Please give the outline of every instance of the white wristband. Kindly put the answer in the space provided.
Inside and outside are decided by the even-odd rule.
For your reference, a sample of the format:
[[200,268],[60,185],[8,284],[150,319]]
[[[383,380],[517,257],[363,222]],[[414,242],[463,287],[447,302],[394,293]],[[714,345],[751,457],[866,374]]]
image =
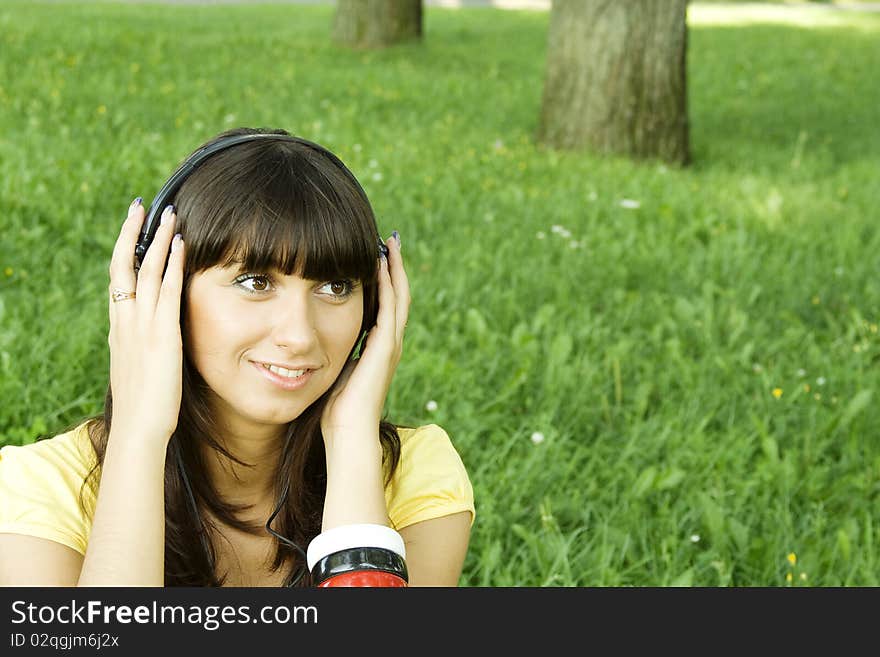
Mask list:
[[398,532],[387,526],[376,524],[353,524],[335,527],[316,536],[309,544],[307,550],[307,561],[309,572],[324,557],[343,550],[361,547],[375,547],[391,550],[405,559],[405,547],[403,539]]

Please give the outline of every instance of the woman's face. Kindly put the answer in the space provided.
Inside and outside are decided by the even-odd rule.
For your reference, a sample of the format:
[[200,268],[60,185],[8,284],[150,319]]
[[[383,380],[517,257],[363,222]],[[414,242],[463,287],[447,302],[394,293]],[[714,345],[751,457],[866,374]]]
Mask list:
[[358,337],[363,317],[363,290],[360,282],[347,280],[311,281],[294,275],[249,273],[234,267],[215,266],[192,276],[186,295],[185,325],[187,350],[193,363],[213,393],[211,401],[218,420],[233,431],[252,433],[288,423],[296,418],[334,384]]

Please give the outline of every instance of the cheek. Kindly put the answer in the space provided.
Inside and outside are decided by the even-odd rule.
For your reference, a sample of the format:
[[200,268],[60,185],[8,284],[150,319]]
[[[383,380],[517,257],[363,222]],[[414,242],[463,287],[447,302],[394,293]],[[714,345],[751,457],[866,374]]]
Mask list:
[[363,312],[361,308],[356,307],[342,316],[337,315],[329,318],[324,324],[323,331],[325,349],[333,354],[334,360],[339,361],[346,358],[354,346],[360,334]]
[[248,315],[232,312],[222,304],[200,303],[189,303],[185,319],[185,347],[190,358],[204,375],[208,369],[216,369],[217,364],[212,365],[215,356],[222,356],[236,350],[243,338],[249,334]]

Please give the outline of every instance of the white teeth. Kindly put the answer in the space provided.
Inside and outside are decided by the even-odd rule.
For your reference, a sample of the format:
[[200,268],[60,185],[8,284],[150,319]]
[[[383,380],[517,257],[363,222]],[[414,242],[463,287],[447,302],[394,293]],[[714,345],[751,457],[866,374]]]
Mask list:
[[307,370],[302,369],[300,370],[291,370],[284,368],[272,365],[267,365],[263,365],[272,372],[277,374],[286,378],[297,378],[303,375]]

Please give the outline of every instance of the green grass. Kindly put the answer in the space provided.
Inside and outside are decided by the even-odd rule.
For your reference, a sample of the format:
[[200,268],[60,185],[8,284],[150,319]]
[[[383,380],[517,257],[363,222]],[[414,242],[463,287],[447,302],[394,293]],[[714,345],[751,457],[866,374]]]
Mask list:
[[779,586],[794,585],[880,585],[880,420],[878,382],[880,303],[880,175],[880,15],[850,14],[832,25],[691,23],[689,46],[689,107],[694,165],[687,169],[545,150],[532,141],[541,102],[547,13],[427,9],[425,42],[377,52],[347,52],[330,44],[330,6],[184,6],[44,4],[11,0],[0,5],[0,443],[27,443],[100,409],[107,376],[107,264],[125,209],[136,194],[149,200],[182,156],[215,132],[238,125],[283,127],[334,149],[361,179],[373,202],[383,235],[399,229],[414,296],[404,356],[388,404],[389,416],[405,423],[437,422],[447,428],[470,471],[479,510],[461,584],[500,586]]

